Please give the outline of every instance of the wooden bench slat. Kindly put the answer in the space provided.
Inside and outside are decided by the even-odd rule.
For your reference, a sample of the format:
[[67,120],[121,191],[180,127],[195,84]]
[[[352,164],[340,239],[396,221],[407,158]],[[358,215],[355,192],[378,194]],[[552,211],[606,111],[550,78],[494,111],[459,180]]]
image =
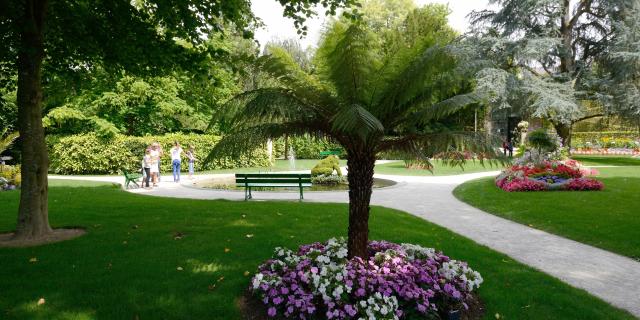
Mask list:
[[[293,184],[294,183],[288,184],[281,184],[261,183],[251,183],[247,185],[250,187],[296,187],[296,188],[301,186],[297,183]],[[301,183],[302,187],[310,187],[313,185],[310,183]],[[237,186],[242,187],[246,185],[243,183],[237,183]]]
[[264,178],[262,177],[269,178],[300,178],[298,177],[307,178],[311,178],[311,174],[302,174],[280,173],[264,173],[266,174],[258,173],[250,173],[246,174],[235,174],[236,178],[240,177],[255,178]]
[[300,183],[298,182],[306,183],[310,183],[312,179],[294,179],[290,178],[284,179],[264,179],[250,178],[248,179],[236,179],[236,183],[272,183],[276,184],[281,183]]

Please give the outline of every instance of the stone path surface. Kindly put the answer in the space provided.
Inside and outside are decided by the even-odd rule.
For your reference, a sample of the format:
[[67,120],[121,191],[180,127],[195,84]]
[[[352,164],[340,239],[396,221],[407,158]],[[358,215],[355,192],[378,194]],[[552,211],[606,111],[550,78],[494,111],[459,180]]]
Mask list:
[[[554,276],[575,287],[581,288],[620,308],[627,310],[640,319],[640,263],[629,258],[542,231],[489,214],[468,205],[455,198],[452,193],[454,188],[465,181],[488,176],[494,176],[499,172],[483,172],[452,176],[403,176],[375,175],[379,178],[388,179],[398,182],[395,186],[374,190],[371,204],[402,210],[444,227],[513,258],[518,261]],[[194,188],[191,181],[185,180],[182,184],[169,182],[172,178],[163,176],[161,186],[152,190],[140,189],[128,190],[134,193],[155,196],[198,199],[213,199],[244,200],[244,191],[222,191]],[[348,195],[346,191],[340,192],[305,192],[305,202],[348,202]],[[297,200],[298,192],[253,192],[254,201],[269,200]],[[121,177],[72,177],[76,179],[118,182],[123,182]],[[199,175],[196,179],[204,179],[226,175]],[[69,177],[55,177],[51,179]]]

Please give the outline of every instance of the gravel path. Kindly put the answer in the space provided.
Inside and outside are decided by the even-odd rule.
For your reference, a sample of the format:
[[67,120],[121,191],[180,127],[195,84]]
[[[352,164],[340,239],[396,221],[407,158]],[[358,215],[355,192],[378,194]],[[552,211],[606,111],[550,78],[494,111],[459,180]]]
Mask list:
[[[573,286],[583,289],[615,306],[625,309],[640,318],[640,263],[629,258],[542,231],[489,214],[465,204],[454,197],[452,191],[458,185],[466,181],[482,177],[494,176],[499,172],[484,172],[452,176],[400,176],[376,175],[376,177],[398,181],[396,186],[374,190],[371,204],[402,210],[444,227],[509,256],[516,260],[552,275]],[[134,193],[156,196],[199,199],[215,199],[244,200],[244,191],[221,191],[198,189],[191,186],[192,182],[185,179],[184,184],[169,182],[173,178],[163,176],[161,186],[152,190],[138,189],[128,190]],[[341,192],[305,192],[305,202],[348,202],[347,191]],[[253,192],[254,201],[267,200],[297,200],[298,192]],[[73,179],[107,181],[122,183],[122,177],[70,177]],[[205,179],[221,175],[200,175],[196,179]],[[69,177],[51,177],[52,179]]]

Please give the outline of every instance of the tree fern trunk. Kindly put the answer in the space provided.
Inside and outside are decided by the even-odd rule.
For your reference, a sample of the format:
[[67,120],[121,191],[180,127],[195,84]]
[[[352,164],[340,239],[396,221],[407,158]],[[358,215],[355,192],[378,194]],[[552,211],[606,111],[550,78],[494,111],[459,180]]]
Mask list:
[[362,155],[360,154],[354,154],[350,152],[348,156],[349,205],[348,249],[348,253],[349,257],[357,257],[367,258],[368,230],[368,224],[370,209],[370,202],[372,191],[375,160],[375,156],[371,154]]
[[48,167],[48,156],[44,138],[44,130],[42,124],[42,99],[41,70],[44,53],[44,21],[46,1],[33,0],[24,2],[24,14],[22,18],[20,46],[18,56],[18,90],[17,94],[18,112],[18,123],[21,139],[22,165],[21,169],[22,180],[19,210],[15,238],[20,239],[31,239],[40,238],[52,232],[48,219],[48,183],[47,179]]

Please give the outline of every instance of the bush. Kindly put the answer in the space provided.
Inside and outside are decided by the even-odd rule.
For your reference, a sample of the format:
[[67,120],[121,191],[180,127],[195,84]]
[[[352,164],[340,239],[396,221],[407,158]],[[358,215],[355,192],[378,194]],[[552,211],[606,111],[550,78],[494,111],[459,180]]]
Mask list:
[[312,184],[327,185],[336,185],[348,183],[346,177],[342,176],[334,175],[319,175],[317,176],[313,176],[311,179]]
[[[295,157],[298,159],[321,159],[320,152],[337,149],[343,149],[338,143],[334,143],[327,139],[313,137],[309,135],[306,135],[301,137],[289,137],[289,144],[293,149],[295,153]],[[285,153],[284,146],[284,138],[274,140],[274,154],[276,158],[283,158]],[[287,154],[290,150],[286,150]]]
[[368,244],[369,258],[364,260],[358,257],[347,260],[346,240],[331,239],[326,242],[300,246],[297,252],[284,248],[276,248],[272,258],[259,267],[259,272],[253,277],[251,289],[254,295],[266,305],[268,317],[282,316],[294,319],[419,319],[446,318],[447,311],[464,310],[473,298],[472,293],[484,281],[479,273],[469,268],[465,262],[453,260],[433,249],[411,244],[400,244],[373,241]]
[[324,176],[329,176],[334,174],[334,170],[338,176],[342,176],[341,167],[340,169],[339,160],[335,155],[331,155],[322,160],[311,169],[311,177],[315,177],[323,175]]
[[133,171],[139,170],[141,166],[141,161],[145,149],[154,141],[159,142],[165,152],[161,164],[163,171],[167,172],[171,171],[171,164],[169,151],[174,141],[178,141],[184,148],[193,144],[198,160],[195,164],[195,170],[206,170],[245,167],[265,167],[270,165],[265,148],[261,147],[236,159],[228,158],[217,159],[207,164],[201,162],[221,138],[217,136],[190,134],[172,134],[161,136],[152,136],[138,137],[118,135],[110,139],[103,139],[94,134],[82,134],[69,136],[48,136],[47,141],[50,152],[50,170],[55,173],[64,174],[113,174],[120,173],[120,169],[124,168]]
[[556,150],[557,146],[553,138],[543,129],[538,129],[531,132],[527,134],[527,142],[531,147],[536,149],[540,152],[546,151],[547,152],[552,152]]
[[631,149],[636,150],[640,149],[640,135],[636,132],[580,132],[572,134],[572,147],[578,149],[610,149],[614,148],[619,149]]
[[20,166],[3,165],[5,166],[0,166],[0,180],[0,187],[2,187],[2,184],[10,185],[19,187],[21,184],[21,170]]

